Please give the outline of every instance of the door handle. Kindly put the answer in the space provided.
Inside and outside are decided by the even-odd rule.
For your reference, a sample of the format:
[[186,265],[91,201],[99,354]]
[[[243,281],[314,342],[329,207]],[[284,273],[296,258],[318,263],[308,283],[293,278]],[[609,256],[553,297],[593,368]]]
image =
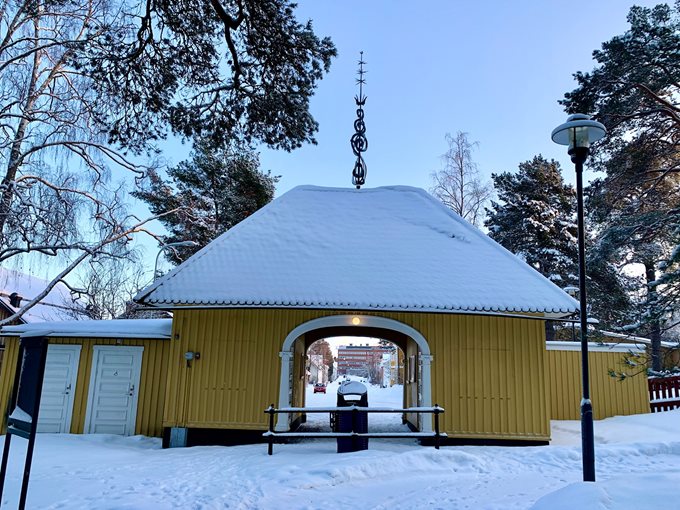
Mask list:
[[68,384],[66,387],[64,392],[62,393],[65,395],[69,395],[70,393],[71,388],[71,384]]
[[134,396],[134,392],[135,386],[133,385],[132,384],[129,388],[129,396]]

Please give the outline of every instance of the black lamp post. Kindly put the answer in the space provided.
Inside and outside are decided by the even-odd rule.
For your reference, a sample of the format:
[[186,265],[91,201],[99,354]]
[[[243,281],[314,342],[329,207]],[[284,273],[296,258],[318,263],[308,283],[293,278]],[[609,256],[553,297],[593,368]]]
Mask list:
[[567,122],[554,129],[551,136],[554,142],[569,147],[568,152],[575,166],[576,174],[579,275],[580,320],[582,377],[581,424],[582,443],[583,481],[595,481],[595,461],[592,404],[590,399],[589,382],[587,327],[585,273],[585,241],[583,199],[583,186],[582,181],[583,165],[589,153],[590,143],[598,140],[605,136],[606,130],[603,124],[592,120],[588,115],[580,114],[574,114],[568,117]]

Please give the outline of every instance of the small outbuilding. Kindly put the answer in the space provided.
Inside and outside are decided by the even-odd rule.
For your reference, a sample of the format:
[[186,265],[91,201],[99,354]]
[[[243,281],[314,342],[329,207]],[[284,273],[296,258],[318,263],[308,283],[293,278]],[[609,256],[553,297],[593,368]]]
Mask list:
[[[15,382],[21,336],[46,336],[49,342],[37,432],[66,433],[106,433],[126,435],[141,434],[160,437],[163,429],[162,416],[170,349],[171,319],[149,319],[144,320],[67,321],[5,326],[1,333],[5,340],[6,351],[0,374],[0,400],[3,409],[8,409],[8,404]],[[3,430],[7,414],[3,413]]]

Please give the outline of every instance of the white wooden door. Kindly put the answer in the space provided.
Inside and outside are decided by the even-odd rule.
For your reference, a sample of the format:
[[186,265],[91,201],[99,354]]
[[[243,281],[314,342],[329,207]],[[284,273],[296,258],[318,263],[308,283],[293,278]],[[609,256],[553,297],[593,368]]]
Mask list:
[[77,377],[81,345],[49,345],[48,348],[40,406],[37,431],[41,433],[69,433],[70,429],[73,409],[73,401]]
[[135,426],[143,347],[119,346],[95,346],[94,349],[85,426],[85,433],[101,433],[127,435],[134,434]]

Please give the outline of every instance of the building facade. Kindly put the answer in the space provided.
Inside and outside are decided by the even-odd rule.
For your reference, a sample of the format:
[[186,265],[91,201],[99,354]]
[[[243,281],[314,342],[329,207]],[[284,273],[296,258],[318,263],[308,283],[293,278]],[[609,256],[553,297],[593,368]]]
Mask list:
[[390,346],[374,345],[356,345],[351,344],[347,345],[338,346],[338,352],[337,359],[339,376],[352,375],[363,377],[371,380],[371,382],[377,382],[382,380],[380,371],[383,354],[390,352],[395,348]]

